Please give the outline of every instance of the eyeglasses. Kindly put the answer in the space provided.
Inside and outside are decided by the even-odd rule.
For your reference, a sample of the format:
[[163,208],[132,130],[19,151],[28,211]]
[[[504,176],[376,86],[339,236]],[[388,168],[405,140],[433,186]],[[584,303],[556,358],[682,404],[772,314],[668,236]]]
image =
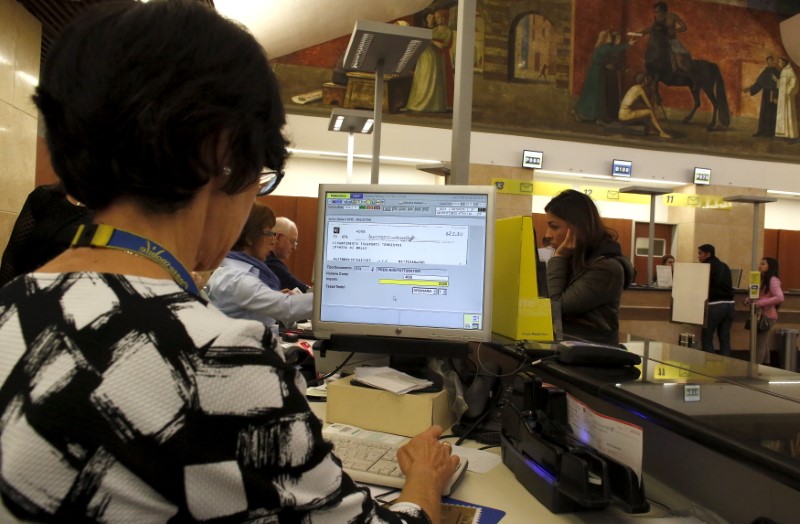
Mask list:
[[262,235],[269,238],[272,238],[276,236],[276,233],[272,231],[268,231],[266,232],[262,231]]
[[[293,245],[292,246],[296,248],[298,246],[299,242],[296,240],[289,240],[289,243]],[[278,233],[279,236],[286,237],[287,239],[289,238],[288,236],[284,234]]]
[[259,187],[257,194],[257,196],[265,196],[275,190],[284,176],[284,171],[262,170],[258,179]]

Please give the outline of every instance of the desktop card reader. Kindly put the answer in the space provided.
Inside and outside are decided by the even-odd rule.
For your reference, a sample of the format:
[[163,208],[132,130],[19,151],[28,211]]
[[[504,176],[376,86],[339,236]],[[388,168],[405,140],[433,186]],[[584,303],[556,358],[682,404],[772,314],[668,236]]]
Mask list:
[[520,483],[544,505],[554,513],[602,509],[613,503],[628,513],[641,513],[649,510],[643,487],[633,470],[596,451],[575,438],[566,420],[566,393],[559,388],[543,387],[541,379],[531,372],[517,373],[512,385],[506,390],[501,438],[501,446],[503,461]]

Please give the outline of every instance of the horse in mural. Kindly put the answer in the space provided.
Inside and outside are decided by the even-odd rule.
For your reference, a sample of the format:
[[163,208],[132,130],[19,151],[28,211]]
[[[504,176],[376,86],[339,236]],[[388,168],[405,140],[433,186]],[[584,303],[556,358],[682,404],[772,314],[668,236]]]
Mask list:
[[672,58],[669,39],[666,30],[658,30],[654,28],[650,33],[645,55],[645,65],[646,71],[653,79],[654,92],[652,98],[655,104],[661,105],[661,99],[658,90],[658,82],[668,86],[687,86],[691,91],[694,102],[694,106],[684,119],[682,123],[690,123],[701,103],[700,92],[705,93],[713,108],[711,120],[706,129],[710,131],[717,129],[717,120],[724,127],[730,126],[730,114],[724,82],[718,64],[705,60],[692,58],[688,72],[679,71],[674,67]]

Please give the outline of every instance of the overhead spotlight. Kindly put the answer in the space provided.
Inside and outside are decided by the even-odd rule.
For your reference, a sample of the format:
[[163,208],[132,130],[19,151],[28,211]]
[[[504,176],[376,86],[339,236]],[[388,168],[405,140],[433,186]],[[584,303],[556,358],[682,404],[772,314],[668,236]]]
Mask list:
[[373,72],[377,69],[378,62],[383,62],[385,72],[399,74],[404,72],[416,63],[418,57],[427,46],[432,37],[432,30],[429,29],[363,20],[357,20],[343,62],[346,69]]

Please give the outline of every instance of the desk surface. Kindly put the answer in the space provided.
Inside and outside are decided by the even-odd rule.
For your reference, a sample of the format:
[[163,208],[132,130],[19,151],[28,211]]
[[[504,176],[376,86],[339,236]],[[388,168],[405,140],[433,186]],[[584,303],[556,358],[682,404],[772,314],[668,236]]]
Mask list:
[[[645,435],[644,479],[647,497],[665,504],[677,514],[692,515],[695,508],[682,497],[694,496],[685,489],[685,479],[666,477],[662,469],[651,470],[654,456],[661,456],[666,448],[650,449],[662,442],[661,430],[699,458],[676,455],[666,461],[677,472],[709,459],[709,455],[727,460],[723,467],[740,468],[735,475],[712,468],[706,468],[715,476],[701,481],[694,471],[690,476],[709,490],[704,499],[729,495],[732,491],[719,485],[726,478],[756,478],[765,494],[739,497],[742,502],[765,499],[767,506],[777,507],[767,499],[779,496],[800,504],[800,375],[780,369],[758,365],[689,348],[632,337],[623,337],[623,342],[631,351],[642,355],[643,361],[633,376],[597,373],[597,368],[584,369],[547,362],[538,367],[561,388],[571,384],[608,407],[612,405],[625,413],[609,416],[633,417],[636,424],[650,426]],[[658,505],[651,503],[651,513],[642,516],[626,515],[615,507],[599,512],[553,515],[520,485],[504,464],[485,474],[468,473],[453,494],[454,498],[507,511],[504,523],[530,522],[533,514],[539,523],[588,522],[632,522],[665,515]],[[700,400],[692,402],[685,399],[686,385],[699,386]],[[519,361],[505,353],[504,373],[512,373]],[[661,522],[682,522],[663,517]],[[494,358],[480,350],[483,359]],[[740,475],[743,470],[753,477]]]
[[[702,521],[692,517],[670,517],[670,513],[653,503],[650,513],[638,515],[628,515],[618,509],[611,507],[603,511],[591,511],[568,514],[553,514],[546,508],[517,481],[511,471],[502,463],[487,473],[481,474],[468,471],[451,494],[452,498],[479,505],[500,509],[507,513],[501,521],[502,524],[553,524],[586,523],[607,524],[632,522],[640,522],[644,519],[656,519],[656,523],[697,523]],[[686,515],[691,512],[691,504],[668,488],[645,478],[649,494],[656,494],[661,503],[667,502],[671,507],[673,512]],[[324,402],[311,402],[312,411],[324,422],[326,406]],[[469,447],[478,447],[479,445],[468,442]],[[492,452],[500,454],[499,448],[493,448]]]

